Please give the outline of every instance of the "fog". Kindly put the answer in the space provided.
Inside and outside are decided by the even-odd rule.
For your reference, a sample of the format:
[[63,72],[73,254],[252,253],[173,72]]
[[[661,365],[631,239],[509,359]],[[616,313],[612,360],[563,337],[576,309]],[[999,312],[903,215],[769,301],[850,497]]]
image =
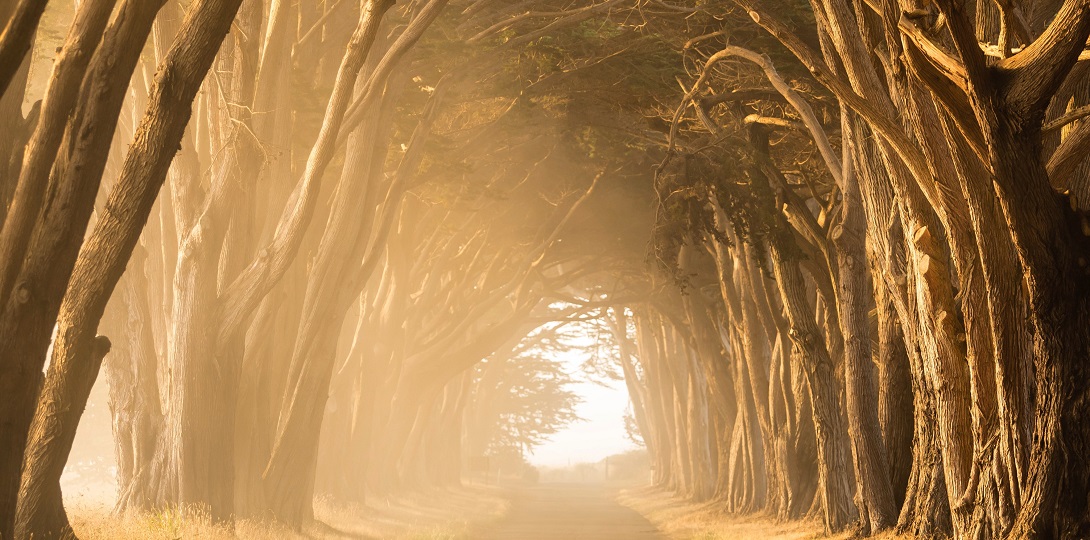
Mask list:
[[868,537],[1072,539],[1090,537],[1090,65],[1090,0],[810,0],[0,0],[0,540],[171,538],[348,538],[597,539]]
[[[532,465],[546,467],[564,467],[582,463],[596,463],[612,455],[619,454],[639,448],[628,435],[625,422],[625,414],[630,414],[631,402],[622,381],[607,380],[601,381],[581,381],[572,386],[581,402],[575,407],[575,413],[581,419],[572,422],[550,436],[548,440],[535,447],[527,458]],[[555,358],[569,371],[577,371],[584,360],[577,353],[564,358]]]

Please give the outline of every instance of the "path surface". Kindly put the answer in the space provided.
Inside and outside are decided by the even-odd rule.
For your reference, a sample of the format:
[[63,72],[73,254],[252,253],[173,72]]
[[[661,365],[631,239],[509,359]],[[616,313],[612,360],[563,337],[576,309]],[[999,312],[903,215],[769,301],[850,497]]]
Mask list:
[[484,540],[667,540],[655,527],[637,512],[618,503],[612,491],[600,486],[573,484],[542,484],[518,490],[513,498],[510,513],[484,533],[473,537]]

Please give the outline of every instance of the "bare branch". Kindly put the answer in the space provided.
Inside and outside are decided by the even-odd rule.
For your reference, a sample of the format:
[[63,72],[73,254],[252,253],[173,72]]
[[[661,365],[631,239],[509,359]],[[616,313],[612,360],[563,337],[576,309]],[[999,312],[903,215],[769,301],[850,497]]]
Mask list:
[[557,29],[576,24],[585,20],[597,13],[620,3],[625,0],[608,0],[590,7],[593,9],[580,10],[555,21],[536,31],[515,38],[507,42],[505,46],[513,48],[518,47],[544,36]]
[[921,182],[926,182],[932,177],[923,154],[916,144],[908,137],[894,119],[882,112],[877,106],[858,94],[847,84],[834,75],[828,67],[812,49],[801,40],[798,34],[781,22],[757,0],[735,0],[735,2],[747,10],[753,20],[776,38],[798,58],[820,84],[824,86],[844,104],[862,117],[878,135],[885,139],[915,177]]
[[1066,113],[1061,117],[1046,123],[1042,128],[1042,132],[1047,132],[1059,129],[1071,123],[1082,119],[1090,115],[1090,105],[1084,105]]
[[808,102],[789,85],[785,81],[775,68],[768,56],[737,46],[729,46],[723,49],[728,54],[740,57],[756,64],[761,67],[769,81],[778,92],[783,96],[799,115],[803,123],[813,138],[815,144],[822,156],[830,173],[838,185],[842,183],[842,171],[840,162],[837,154],[833,149],[823,128],[813,111]]
[[[1076,169],[1086,158],[1090,150],[1090,122],[1082,122],[1067,135],[1049,159],[1046,167],[1049,177],[1057,188],[1063,190],[1069,183],[1070,178],[1074,173]],[[1082,110],[1081,115],[1090,115],[1090,111]]]
[[1004,97],[1009,107],[1026,121],[1043,115],[1045,108],[1082,53],[1090,33],[1090,0],[1066,0],[1057,14],[1042,35],[1020,52],[1000,62],[997,67],[1008,74],[1009,80],[1004,89]]
[[41,17],[49,0],[22,0],[0,36],[0,95],[4,94],[22,64],[25,57],[30,48]]

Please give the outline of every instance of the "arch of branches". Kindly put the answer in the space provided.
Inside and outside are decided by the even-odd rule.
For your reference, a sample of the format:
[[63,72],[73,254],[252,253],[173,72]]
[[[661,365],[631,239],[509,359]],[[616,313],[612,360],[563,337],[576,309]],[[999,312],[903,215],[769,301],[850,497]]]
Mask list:
[[312,519],[316,492],[352,502],[396,490],[459,482],[465,459],[501,439],[508,449],[528,446],[555,424],[496,431],[523,415],[493,413],[513,386],[554,395],[550,418],[570,418],[570,398],[532,366],[579,324],[608,335],[660,487],[740,513],[765,511],[785,520],[818,514],[829,533],[849,528],[960,538],[1080,538],[1090,534],[1090,169],[1084,159],[1090,146],[1090,2],[1083,0],[706,0],[499,1],[495,0],[85,0],[0,2],[0,218],[0,539],[72,536],[58,482],[95,379],[108,382],[123,512],[198,507],[217,520],[268,516],[298,527]]

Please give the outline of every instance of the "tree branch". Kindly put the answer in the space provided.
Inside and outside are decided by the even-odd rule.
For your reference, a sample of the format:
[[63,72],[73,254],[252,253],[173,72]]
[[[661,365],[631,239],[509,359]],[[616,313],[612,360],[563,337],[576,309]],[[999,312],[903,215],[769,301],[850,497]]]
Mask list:
[[916,144],[905,134],[901,126],[870,102],[858,94],[847,84],[835,76],[815,52],[801,40],[798,34],[779,20],[757,0],[735,0],[735,3],[747,10],[754,21],[782,43],[787,49],[791,51],[810,72],[814,78],[831,92],[845,105],[861,116],[878,135],[885,139],[915,177],[924,182],[932,177],[923,154]]
[[49,0],[22,0],[0,36],[0,95],[4,94],[18,71],[31,46],[35,34],[42,15]]
[[1074,109],[1066,113],[1061,117],[1046,123],[1042,128],[1043,133],[1056,130],[1090,115],[1090,105],[1085,105]]
[[1063,190],[1069,183],[1069,179],[1076,169],[1086,158],[1090,150],[1090,122],[1083,122],[1065,137],[1049,159],[1046,166],[1049,177],[1057,188]]
[[724,51],[735,56],[739,56],[756,64],[761,67],[769,81],[797,112],[806,128],[813,138],[815,144],[822,156],[832,177],[838,185],[842,182],[842,168],[837,154],[833,149],[821,124],[807,101],[788,84],[777,71],[768,56],[735,46],[727,46]]
[[1035,120],[1042,115],[1048,103],[1079,58],[1090,35],[1090,0],[1066,0],[1055,17],[1040,37],[1016,54],[999,62],[998,69],[1008,75],[1003,96],[1009,108],[1024,120]]
[[990,88],[992,76],[988,69],[987,62],[977,39],[972,16],[973,10],[967,5],[965,0],[935,0],[946,19],[954,45],[960,55],[965,76],[967,94],[971,94],[983,88]]
[[903,14],[898,21],[898,27],[906,40],[910,42],[924,59],[959,88],[967,95],[969,94],[969,75],[964,65],[958,60],[954,58],[925,35],[912,19]]
[[[975,113],[969,100],[970,90],[968,76],[963,67],[960,70],[960,78],[957,70],[953,71],[939,67],[937,63],[958,62],[940,50],[931,52],[944,55],[943,59],[930,56],[912,39],[905,39],[904,53],[907,62],[913,69],[916,76],[924,85],[945,107],[974,152],[984,163],[988,163],[986,144]],[[906,38],[919,29],[903,16],[900,25]]]

